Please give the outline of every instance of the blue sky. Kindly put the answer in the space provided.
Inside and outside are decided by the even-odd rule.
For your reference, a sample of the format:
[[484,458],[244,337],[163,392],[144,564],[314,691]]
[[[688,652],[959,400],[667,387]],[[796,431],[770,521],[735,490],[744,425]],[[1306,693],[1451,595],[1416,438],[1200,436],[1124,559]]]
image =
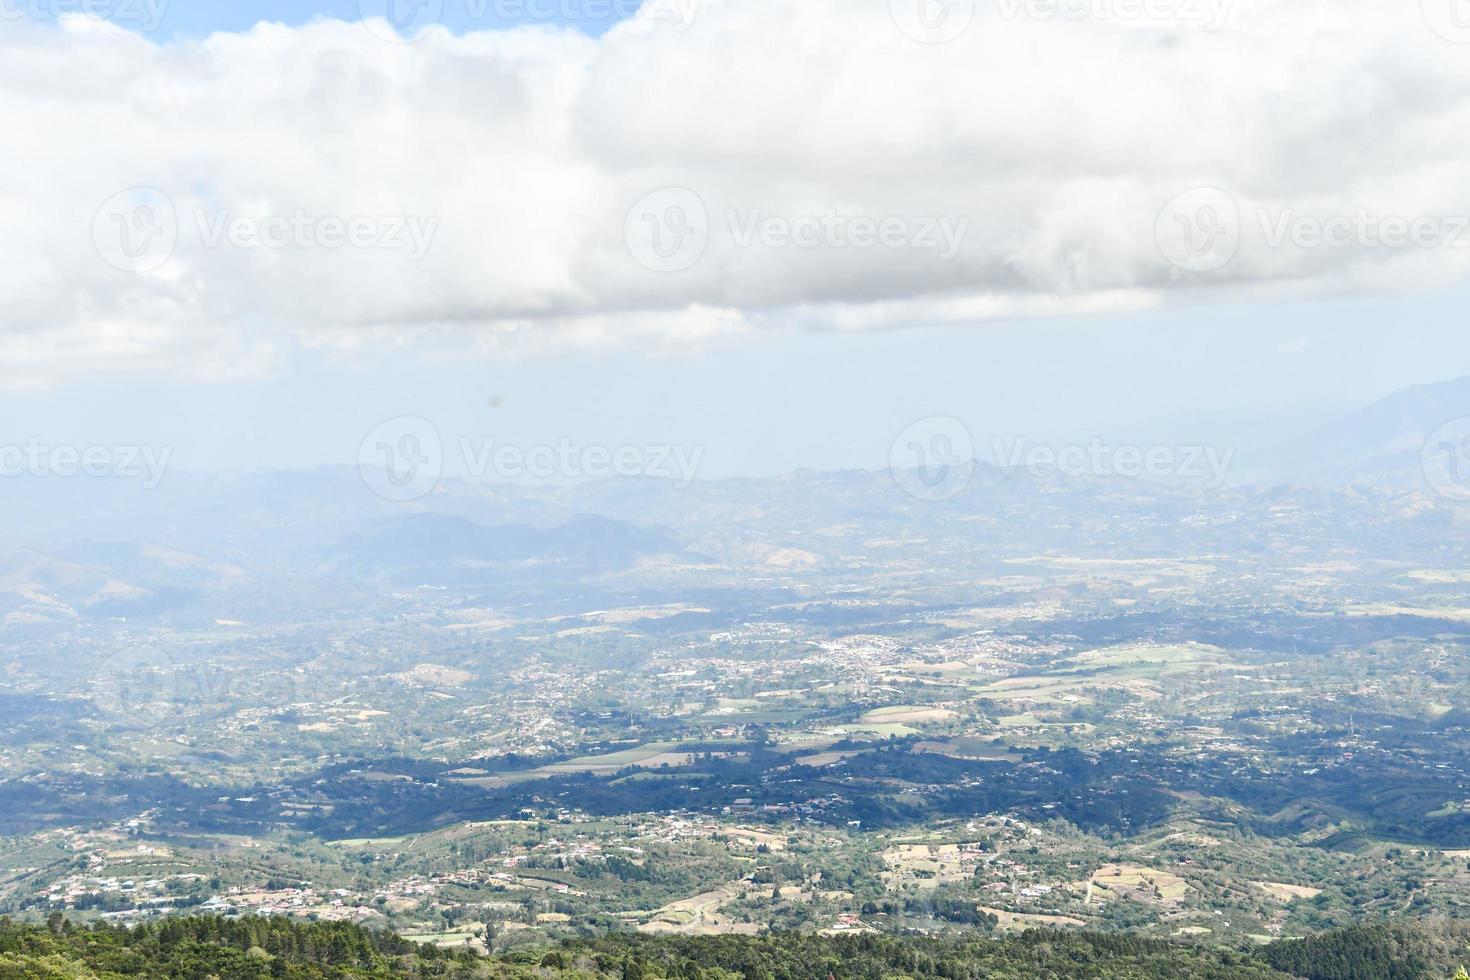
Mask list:
[[[100,9],[109,12],[113,21],[132,30],[147,21],[141,10],[160,10],[161,16],[157,33],[160,38],[197,37],[217,31],[243,31],[262,21],[297,26],[322,17],[354,22],[361,20],[365,11],[382,15],[388,3],[402,4],[403,17],[408,18],[413,0],[254,0],[245,3],[226,0],[94,0],[49,0],[0,0],[4,9],[40,12],[48,16],[57,12],[75,9]],[[573,25],[594,36],[604,33],[635,0],[421,0],[429,6],[420,9],[437,11],[437,21],[457,33],[478,29],[499,29],[525,23]]]
[[[423,0],[451,31],[572,22],[599,42],[555,31],[379,44],[358,27],[268,32],[159,52],[115,31],[15,29],[14,12],[84,9],[94,0],[0,0],[0,118],[12,124],[0,266],[19,271],[0,281],[0,443],[170,444],[182,469],[289,467],[352,462],[363,437],[388,417],[426,416],[452,441],[703,446],[708,477],[885,465],[894,436],[918,418],[953,415],[978,437],[1070,437],[1148,423],[1159,438],[1217,438],[1230,419],[1365,403],[1401,387],[1469,375],[1470,191],[1452,161],[1470,157],[1458,94],[1470,92],[1468,49],[1431,27],[1416,7],[1341,0],[1341,29],[1317,44],[1297,5],[1239,0],[1243,15],[1218,32],[1162,23],[1175,43],[1142,45],[1119,25],[1019,19],[931,38],[881,4],[840,0],[704,1],[695,20],[651,16],[635,30],[612,31],[612,0]],[[385,10],[389,0],[242,3],[100,0],[127,26],[163,2],[162,39]],[[417,252],[403,248],[403,228],[432,229]],[[1322,96],[1367,87],[1379,93],[1371,103]],[[342,228],[365,219],[369,235],[343,247]],[[1428,235],[1388,244],[1393,223]]]
[[116,442],[174,446],[176,467],[199,470],[351,463],[361,438],[382,420],[401,415],[429,417],[451,444],[461,437],[525,446],[568,440],[585,445],[681,445],[705,447],[702,477],[775,474],[801,468],[882,468],[894,436],[914,420],[938,414],[962,419],[983,449],[993,437],[1043,439],[1142,429],[1140,436],[1209,441],[1235,432],[1259,432],[1258,416],[1293,416],[1370,401],[1400,387],[1470,375],[1470,333],[1463,328],[1466,290],[1411,297],[1382,297],[1268,306],[1222,305],[1116,317],[1087,317],[857,334],[774,333],[761,340],[684,355],[570,354],[497,363],[461,360],[433,363],[380,354],[347,364],[302,360],[281,376],[262,381],[201,384],[131,378],[95,379],[37,394],[0,396],[7,430],[61,443]]

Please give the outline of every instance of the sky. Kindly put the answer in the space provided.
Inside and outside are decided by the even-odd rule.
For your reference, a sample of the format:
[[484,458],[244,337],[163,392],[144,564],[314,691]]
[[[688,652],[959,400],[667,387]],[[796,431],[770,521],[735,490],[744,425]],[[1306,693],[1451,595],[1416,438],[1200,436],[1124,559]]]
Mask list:
[[896,435],[917,419],[957,417],[975,434],[1048,437],[1118,426],[1212,425],[1227,413],[1305,418],[1417,384],[1469,375],[1470,209],[1470,38],[1447,1],[1386,5],[1368,0],[1179,0],[1141,18],[1106,0],[1069,4],[912,0],[653,0],[638,12],[612,0],[395,0],[396,30],[371,1],[237,4],[150,0],[0,0],[0,154],[9,175],[0,196],[11,232],[0,241],[0,443],[168,444],[182,468],[292,467],[353,461],[376,425],[402,417],[429,419],[445,441],[701,447],[707,477],[884,464]]
[[448,472],[455,472],[460,440],[528,447],[569,441],[577,446],[687,446],[702,449],[701,478],[779,474],[800,469],[882,468],[897,434],[917,420],[938,416],[962,420],[982,455],[996,438],[1045,441],[1110,432],[1207,441],[1256,434],[1262,443],[1294,434],[1261,420],[1313,421],[1410,385],[1470,375],[1470,332],[1464,330],[1465,290],[1410,297],[1371,297],[1270,306],[1226,305],[1148,314],[841,334],[776,332],[758,342],[652,357],[633,351],[542,356],[508,363],[455,361],[429,363],[382,354],[345,364],[305,361],[272,379],[140,385],[128,376],[0,397],[0,410],[13,436],[36,435],[50,444],[140,444],[172,447],[174,467],[207,471],[351,464],[370,429],[399,416],[430,419],[449,448]]
[[[6,0],[0,7],[12,17],[55,22],[67,13],[92,13],[135,33],[165,40],[199,39],[215,32],[243,32],[264,21],[298,27],[319,18],[359,23],[374,16],[387,17],[389,0],[256,0],[247,4],[222,0],[61,0],[52,4],[33,0]],[[407,25],[425,24],[430,20],[458,33],[480,30],[499,30],[522,25],[570,26],[596,37],[638,9],[635,0],[422,0],[390,0],[398,4]]]

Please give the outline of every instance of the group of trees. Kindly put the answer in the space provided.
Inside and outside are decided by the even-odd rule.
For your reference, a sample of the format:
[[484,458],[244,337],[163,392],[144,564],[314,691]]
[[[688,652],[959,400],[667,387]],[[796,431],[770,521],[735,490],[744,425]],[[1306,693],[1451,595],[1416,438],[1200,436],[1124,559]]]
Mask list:
[[1418,980],[1422,978],[1449,978],[1470,959],[1470,926],[1447,922],[1429,925],[1383,924],[1362,925],[1320,934],[1306,939],[1273,944],[1262,951],[1262,958],[1282,972],[1307,977],[1384,980]]
[[370,931],[347,923],[300,923],[278,918],[173,918],[132,928],[105,926],[78,928],[59,914],[52,915],[45,927],[17,924],[0,919],[0,979],[65,978],[108,980],[121,977],[262,980],[279,977],[303,980],[361,977],[451,977],[479,975],[479,964],[473,954],[416,945],[391,933]]
[[1470,927],[1456,924],[1360,926],[1307,939],[1273,944],[1255,952],[1173,944],[1141,937],[1037,930],[999,939],[977,934],[945,938],[868,934],[832,938],[801,931],[752,936],[658,937],[619,933],[486,957],[467,950],[444,951],[345,923],[301,923],[280,919],[177,918],[130,929],[106,926],[77,928],[57,914],[43,927],[0,920],[0,980],[111,980],[128,977],[204,980],[319,980],[451,978],[506,980],[837,980],[1089,980],[1099,977],[1157,980],[1469,980],[1462,967],[1470,956]]

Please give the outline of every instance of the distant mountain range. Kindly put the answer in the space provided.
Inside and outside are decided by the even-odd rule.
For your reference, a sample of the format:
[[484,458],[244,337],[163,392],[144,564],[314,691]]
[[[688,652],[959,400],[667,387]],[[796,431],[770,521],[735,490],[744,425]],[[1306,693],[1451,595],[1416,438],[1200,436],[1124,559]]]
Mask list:
[[[1317,426],[1306,433],[1253,452],[1241,453],[1236,482],[1267,482],[1321,486],[1344,485],[1376,485],[1406,490],[1429,489],[1423,470],[1426,443],[1432,435],[1458,420],[1470,419],[1470,377],[1399,390],[1373,403]],[[1431,447],[1430,457],[1436,456],[1437,448]]]
[[670,532],[598,516],[583,515],[557,527],[541,528],[526,524],[484,525],[458,516],[418,513],[382,519],[343,539],[336,550],[339,561],[386,574],[396,581],[418,584],[462,584],[508,576],[518,577],[579,576],[628,568],[643,558],[681,559],[687,557],[684,548]]
[[[1275,443],[1232,442],[1227,417],[1198,424],[1202,444],[1233,450],[1226,484],[1204,496],[1185,480],[1184,493],[1150,481],[1009,472],[981,461],[959,494],[936,502],[909,496],[888,471],[801,471],[774,478],[701,481],[687,487],[648,477],[541,488],[446,479],[436,492],[407,505],[372,494],[353,466],[227,476],[174,473],[152,491],[123,480],[0,479],[0,624],[19,626],[106,617],[158,615],[220,599],[215,614],[228,619],[236,596],[281,588],[282,581],[313,583],[323,590],[373,581],[414,585],[543,584],[604,577],[632,568],[711,566],[796,573],[840,564],[872,547],[936,537],[1006,533],[1040,548],[1078,519],[1168,529],[1216,500],[1223,510],[1256,509],[1264,496],[1317,510],[1319,494],[1340,492],[1338,503],[1366,488],[1406,495],[1401,506],[1379,514],[1433,514],[1449,529],[1470,499],[1470,377],[1402,390],[1361,408],[1282,416]],[[1184,417],[1141,430],[1106,435],[1115,446],[1187,446],[1192,422]],[[1238,432],[1271,431],[1253,415]]]
[[[1208,447],[1230,456],[1228,486],[1293,485],[1314,488],[1364,486],[1410,491],[1435,489],[1423,473],[1426,442],[1457,419],[1462,426],[1452,429],[1452,436],[1470,435],[1470,381],[1470,377],[1398,390],[1367,405],[1337,404],[1239,412],[1200,411],[1129,425],[1100,425],[1026,443],[1056,450],[1099,442],[1110,447]],[[1007,450],[1019,458],[1018,440],[977,435],[977,455],[988,463],[1004,465]],[[1428,453],[1431,463],[1446,464],[1443,445],[1435,445]],[[1470,446],[1466,444],[1463,463],[1465,476],[1470,479]],[[1202,480],[1180,479],[1163,481],[1198,486]],[[1434,473],[1436,480],[1448,474]]]

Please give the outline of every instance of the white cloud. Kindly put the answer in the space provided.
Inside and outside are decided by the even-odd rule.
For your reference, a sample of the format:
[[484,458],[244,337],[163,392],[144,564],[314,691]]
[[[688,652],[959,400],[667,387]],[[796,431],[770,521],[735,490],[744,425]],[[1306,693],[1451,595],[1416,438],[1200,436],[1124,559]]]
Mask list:
[[[1064,2],[1066,17],[1039,0],[983,0],[965,32],[945,44],[920,44],[898,29],[887,4],[835,0],[704,0],[686,31],[649,12],[596,38],[546,27],[455,35],[439,30],[413,44],[386,44],[361,25],[329,21],[163,44],[81,16],[58,26],[0,23],[0,122],[2,126],[0,352],[16,383],[111,367],[178,370],[205,375],[268,372],[290,347],[396,342],[431,351],[500,356],[571,346],[679,347],[770,329],[852,329],[1151,307],[1213,289],[1222,299],[1432,286],[1470,272],[1470,250],[1445,241],[1384,247],[1384,222],[1438,219],[1441,240],[1470,209],[1470,47],[1437,35],[1417,4],[1361,0],[1181,0],[1145,8],[1179,15],[1129,18],[1129,0]],[[164,191],[177,217],[177,243],[125,273],[104,261],[93,242],[135,215],[96,211],[122,190],[140,186]],[[1184,240],[1157,242],[1158,228],[1208,237],[1197,212],[1159,217],[1169,200],[1196,186],[1227,191],[1239,244],[1197,265],[1169,262]],[[667,195],[629,222],[629,208],[663,188],[681,188],[695,237],[683,239]],[[1347,246],[1301,238],[1312,226],[1352,227]],[[406,231],[433,227],[426,255],[414,262]],[[1210,8],[1227,16],[1216,31],[1185,15]]]

